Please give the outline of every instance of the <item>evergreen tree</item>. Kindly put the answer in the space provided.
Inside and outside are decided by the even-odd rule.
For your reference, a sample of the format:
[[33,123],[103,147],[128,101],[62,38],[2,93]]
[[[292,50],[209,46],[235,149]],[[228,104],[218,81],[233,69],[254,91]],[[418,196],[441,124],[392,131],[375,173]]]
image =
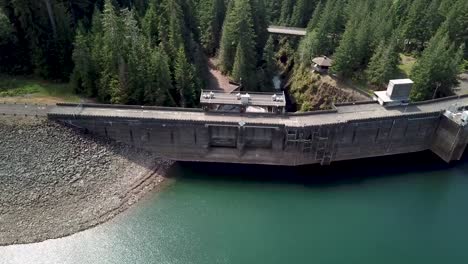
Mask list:
[[428,47],[424,51],[421,57],[417,62],[414,67],[411,74],[411,78],[414,82],[414,86],[412,91],[411,98],[414,101],[419,101],[431,99],[435,96],[442,95],[450,95],[452,92],[452,88],[458,83],[457,76],[462,59],[463,51],[462,47],[458,48],[453,44],[450,43],[448,35],[442,31],[439,31],[431,40]]
[[195,81],[194,71],[193,67],[187,60],[184,49],[182,47],[178,50],[175,66],[174,77],[175,81],[175,85],[179,93],[180,99],[180,104],[182,107],[193,106],[196,104],[196,94],[194,85]]
[[0,7],[0,45],[4,45],[11,41],[13,37],[13,27],[8,18],[4,13],[2,9]]
[[308,24],[307,25],[307,32],[312,32],[318,24],[324,8],[323,2],[320,0],[319,1],[312,14],[312,16]]
[[393,1],[391,0],[382,0],[377,2],[374,8],[371,13],[370,22],[368,26],[370,26],[370,30],[372,33],[371,41],[371,45],[372,49],[377,48],[382,41],[386,41],[390,39],[394,35],[396,35],[396,27],[395,18],[387,11],[392,9]]
[[334,56],[334,62],[332,67],[332,71],[348,78],[356,69],[355,65],[357,64],[356,60],[358,56],[357,53],[357,45],[355,37],[356,36],[359,25],[355,23],[349,23],[344,34],[339,46]]
[[410,7],[409,12],[403,27],[403,37],[405,41],[405,51],[421,51],[434,33],[442,21],[442,18],[438,12],[440,0],[414,0]]
[[103,13],[102,16],[102,47],[98,52],[102,54],[100,57],[100,64],[102,71],[99,83],[100,88],[99,91],[100,100],[121,103],[123,98],[119,98],[119,94],[122,94],[121,89],[121,85],[118,76],[119,71],[124,70],[123,59],[121,55],[123,39],[122,32],[122,27],[111,0],[105,0]]
[[451,41],[454,41],[456,45],[465,45],[465,58],[468,59],[468,1],[464,0],[457,0],[449,10],[447,17],[440,30],[447,32],[449,37]]
[[395,41],[391,41],[391,43],[389,43],[382,41],[376,50],[370,61],[368,68],[366,72],[367,78],[370,83],[376,85],[380,86],[384,86],[394,75],[397,71],[400,58],[398,53],[396,49],[396,45]]
[[16,56],[16,37],[14,32],[14,28],[9,19],[4,13],[0,7],[0,72],[6,72],[10,73],[10,72],[14,71]]
[[75,37],[74,48],[72,58],[75,66],[71,78],[71,82],[76,92],[91,97],[96,95],[96,73],[95,64],[92,58],[91,49],[91,45],[90,41],[89,36],[81,24],[78,28],[77,33]]
[[249,0],[234,0],[234,3],[228,13],[223,29],[223,33],[221,41],[220,58],[222,72],[229,73],[232,71],[237,51],[238,44],[242,41],[244,45],[242,48],[248,58],[249,65],[253,63],[255,66],[257,61],[256,50],[256,36],[255,34],[252,16],[252,11]]
[[[183,14],[184,28],[184,38],[186,41],[190,39],[192,39],[196,41],[196,42],[200,42],[200,35],[199,22],[197,18],[196,11],[196,6],[194,2],[194,0],[179,0],[180,5],[182,9]],[[187,48],[191,49],[190,45]]]
[[264,0],[250,0],[251,5],[251,9],[250,16],[243,18],[248,20],[252,19],[254,29],[255,37],[255,44],[257,57],[257,61],[261,61],[263,50],[270,34],[267,31],[269,24],[266,13],[266,9],[265,7]]
[[291,26],[302,27],[306,26],[307,23],[310,19],[315,7],[317,3],[313,0],[297,0],[292,13],[290,24]]
[[243,89],[248,90],[256,90],[257,86],[255,75],[255,68],[249,59],[252,55],[247,51],[253,47],[248,47],[248,43],[245,43],[242,39],[237,48],[234,66],[233,67],[233,71],[232,76],[236,82],[241,83]]
[[355,7],[348,22],[340,44],[336,51],[334,63],[332,67],[332,71],[347,77],[351,76],[352,74],[361,70],[367,65],[370,58],[369,51],[371,44],[370,21],[368,20],[369,16],[367,15],[370,11],[370,1],[365,1],[355,6]]
[[181,45],[185,45],[183,33],[185,29],[184,26],[183,13],[182,8],[178,1],[174,0],[156,0],[161,2],[157,6],[158,13],[156,14],[157,20],[159,20],[158,24],[157,33],[159,40],[158,44],[162,45],[165,50],[166,54],[169,56],[169,60],[171,64],[171,68],[173,69],[173,64],[178,50]]
[[157,46],[161,40],[161,39],[159,35],[160,21],[161,17],[158,15],[157,11],[160,6],[156,0],[150,2],[149,6],[142,21],[142,27],[143,31],[148,39],[149,39],[152,45],[153,46]]
[[104,49],[104,45],[103,28],[100,10],[96,5],[94,11],[92,18],[92,23],[91,28],[89,32],[90,36],[89,35],[90,41],[91,59],[93,63],[93,67],[95,71],[94,75],[95,75],[94,87],[96,87],[97,92],[97,96],[104,102],[107,95],[102,91],[105,89],[101,89],[100,82],[105,68],[105,59],[106,57],[103,51]]
[[280,17],[281,15],[281,11],[282,1],[278,0],[267,0],[265,4],[266,5],[267,15],[269,17],[269,21],[273,24],[279,24]]
[[172,86],[171,75],[167,55],[165,54],[163,49],[157,48],[152,51],[151,57],[151,62],[150,67],[148,72],[150,80],[148,87],[145,89],[144,98],[144,103],[151,105],[157,105],[176,106],[176,103],[171,94]]
[[291,16],[291,15],[293,11],[296,0],[283,0],[282,2],[280,18],[279,23],[280,21],[280,25],[287,26],[290,24]]
[[201,42],[203,46],[209,55],[214,55],[219,46],[221,38],[221,33],[226,11],[225,2],[224,0],[201,0],[199,4],[198,11],[198,15],[200,23],[201,33]]
[[311,64],[314,57],[321,55],[331,55],[334,51],[341,37],[344,27],[345,22],[343,8],[344,0],[328,0],[321,15],[316,28],[307,34],[300,44],[298,53],[300,62],[307,65]]
[[269,86],[272,85],[272,80],[277,71],[277,70],[274,47],[274,41],[272,36],[270,36],[268,40],[263,53],[264,71],[265,80],[265,85]]
[[224,22],[223,27],[222,37],[220,43],[220,54],[219,58],[221,63],[221,69],[223,73],[229,73],[232,69],[234,62],[234,58],[238,42],[237,41],[237,30],[238,16],[237,9],[235,4],[239,0],[232,0],[229,6],[227,15]]

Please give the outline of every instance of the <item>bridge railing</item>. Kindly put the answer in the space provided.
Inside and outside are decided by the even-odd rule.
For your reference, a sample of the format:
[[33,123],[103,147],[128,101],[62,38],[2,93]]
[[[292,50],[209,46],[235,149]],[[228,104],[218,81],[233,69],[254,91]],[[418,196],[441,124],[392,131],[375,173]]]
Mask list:
[[[279,115],[275,113],[244,113],[221,111],[206,112],[200,108],[186,108],[168,107],[150,106],[128,105],[91,104],[81,104],[81,105],[73,103],[60,103],[56,106],[72,107],[83,106],[81,107],[96,108],[121,109],[142,110],[151,110],[194,113],[204,113],[205,115],[222,116],[237,116],[252,117],[277,118],[300,117],[313,116],[327,114],[335,114],[339,113],[339,107],[346,106],[373,104],[378,104],[374,101],[361,101],[357,102],[343,103],[333,105],[331,110],[321,110],[299,113],[287,113]],[[421,102],[411,103],[405,106],[400,106],[386,107],[389,109],[393,109],[415,107],[435,103],[445,102],[447,101],[468,98],[467,94],[462,96],[454,96]]]
[[203,109],[199,108],[189,108],[171,107],[149,106],[133,105],[129,105],[107,104],[92,104],[86,103],[82,104],[70,103],[58,103],[57,106],[72,107],[78,107],[78,106],[90,108],[99,108],[118,109],[141,110],[152,110],[169,111],[192,112],[203,112]]

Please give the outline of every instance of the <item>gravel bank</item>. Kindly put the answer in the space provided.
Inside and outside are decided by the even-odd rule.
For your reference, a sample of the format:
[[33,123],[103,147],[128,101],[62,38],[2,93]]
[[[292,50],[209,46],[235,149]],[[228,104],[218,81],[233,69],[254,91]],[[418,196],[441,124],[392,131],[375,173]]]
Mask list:
[[163,177],[171,162],[159,159],[155,155],[120,144],[109,142],[103,139],[96,139],[57,124],[49,122],[45,119],[0,116],[0,245],[36,242],[69,235],[107,221],[133,204],[146,193],[163,181]]

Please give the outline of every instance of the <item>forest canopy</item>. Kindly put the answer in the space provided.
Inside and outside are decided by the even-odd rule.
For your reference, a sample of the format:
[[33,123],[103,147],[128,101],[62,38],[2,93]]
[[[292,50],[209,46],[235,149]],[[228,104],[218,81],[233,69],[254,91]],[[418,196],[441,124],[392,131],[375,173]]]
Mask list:
[[[333,58],[334,62],[331,72],[341,78],[360,79],[376,87],[383,87],[397,72],[401,53],[418,59],[409,76],[415,81],[412,100],[432,99],[437,90],[437,96],[449,95],[457,82],[457,75],[462,69],[463,61],[468,59],[468,1],[464,0],[0,0],[0,72],[13,75],[35,75],[46,79],[70,82],[76,92],[108,103],[141,104],[192,107],[196,106],[200,92],[208,83],[208,58],[216,58],[220,71],[249,91],[267,91],[272,89],[272,77],[282,75],[292,87],[299,82],[313,88],[313,84],[301,80],[305,70],[311,67],[313,57],[325,55]],[[303,38],[268,35],[267,28],[271,24],[307,28],[308,35]]]

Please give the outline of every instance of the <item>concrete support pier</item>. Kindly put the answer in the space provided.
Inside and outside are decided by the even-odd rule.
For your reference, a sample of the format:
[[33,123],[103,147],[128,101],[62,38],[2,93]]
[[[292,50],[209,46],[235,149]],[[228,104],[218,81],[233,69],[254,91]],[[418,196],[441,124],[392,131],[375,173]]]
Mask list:
[[440,120],[439,125],[435,133],[431,150],[446,162],[456,161],[461,159],[468,143],[468,126],[467,124],[468,112],[458,112],[454,113],[450,111],[446,111],[442,116]]

